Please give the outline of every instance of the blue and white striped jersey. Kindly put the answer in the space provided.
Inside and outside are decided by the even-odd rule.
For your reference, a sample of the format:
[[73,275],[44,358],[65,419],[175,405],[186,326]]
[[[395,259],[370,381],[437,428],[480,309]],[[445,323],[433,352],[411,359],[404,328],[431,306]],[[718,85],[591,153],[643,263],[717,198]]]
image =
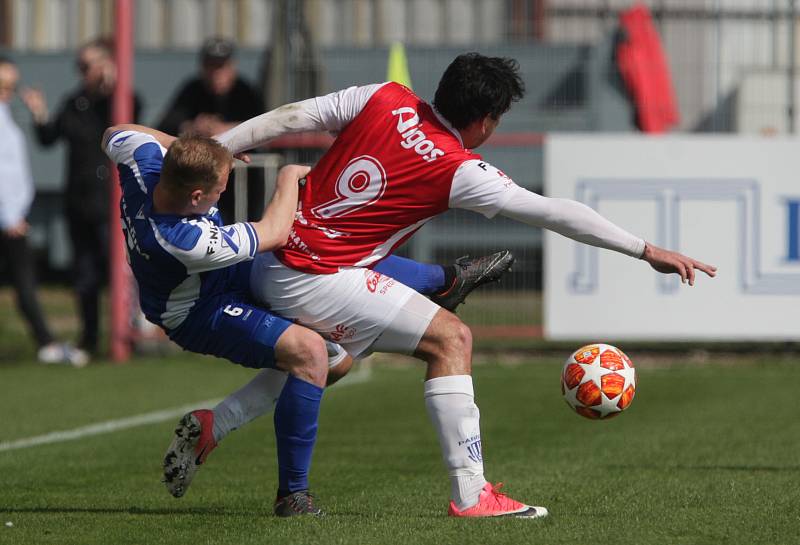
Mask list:
[[141,308],[149,320],[170,332],[183,323],[191,310],[205,300],[221,298],[226,294],[249,291],[249,270],[258,246],[257,234],[249,223],[239,223],[223,226],[218,210],[213,206],[207,215],[187,217],[154,213],[152,198],[153,190],[159,181],[165,149],[150,135],[134,131],[120,131],[111,136],[105,151],[118,167],[122,192],[120,207],[122,224],[130,266],[138,283]]

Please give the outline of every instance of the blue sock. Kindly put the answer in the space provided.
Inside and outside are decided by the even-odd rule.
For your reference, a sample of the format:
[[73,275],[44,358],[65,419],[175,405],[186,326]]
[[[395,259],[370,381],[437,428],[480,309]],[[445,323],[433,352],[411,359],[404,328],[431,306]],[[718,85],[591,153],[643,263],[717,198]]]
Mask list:
[[308,476],[317,433],[320,404],[323,392],[323,388],[289,375],[285,385],[277,402],[274,415],[274,422],[277,445],[277,453],[279,469],[279,492],[288,493],[309,489]]
[[441,291],[445,286],[445,272],[443,266],[420,263],[403,257],[391,255],[373,267],[375,271],[393,278],[420,293],[428,295]]

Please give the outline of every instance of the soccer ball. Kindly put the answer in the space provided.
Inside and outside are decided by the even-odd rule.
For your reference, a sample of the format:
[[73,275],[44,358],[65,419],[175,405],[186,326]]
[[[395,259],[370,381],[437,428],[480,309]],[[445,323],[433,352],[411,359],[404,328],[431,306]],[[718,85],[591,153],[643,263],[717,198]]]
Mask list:
[[561,376],[561,385],[562,393],[567,404],[579,414],[590,419],[606,419],[616,416],[630,405],[635,394],[636,382],[636,375],[633,363],[620,349],[608,344],[595,344],[581,347],[568,357],[564,364]]

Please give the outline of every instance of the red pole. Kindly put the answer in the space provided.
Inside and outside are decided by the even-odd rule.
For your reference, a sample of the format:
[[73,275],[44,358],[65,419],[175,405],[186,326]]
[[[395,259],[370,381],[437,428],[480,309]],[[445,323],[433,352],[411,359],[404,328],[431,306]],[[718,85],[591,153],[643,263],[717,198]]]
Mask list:
[[[130,282],[125,253],[125,242],[120,225],[120,215],[119,206],[121,191],[117,171],[113,169],[110,205],[110,300],[111,306],[110,351],[112,360],[116,362],[127,361],[130,355],[130,341],[129,302]],[[128,0],[116,0],[115,21],[115,56],[117,71],[117,78],[114,92],[112,122],[116,124],[133,122],[133,102],[132,83],[134,50],[133,49],[133,17],[132,2]]]

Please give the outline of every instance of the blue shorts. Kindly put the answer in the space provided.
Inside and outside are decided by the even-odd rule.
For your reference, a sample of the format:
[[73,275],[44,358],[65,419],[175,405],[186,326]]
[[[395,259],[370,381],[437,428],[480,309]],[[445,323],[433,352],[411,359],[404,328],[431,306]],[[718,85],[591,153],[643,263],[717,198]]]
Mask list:
[[276,364],[274,348],[281,335],[293,323],[251,303],[243,295],[231,294],[197,302],[184,322],[177,328],[169,333],[170,338],[185,350],[203,354],[213,355],[250,368],[274,368]]

